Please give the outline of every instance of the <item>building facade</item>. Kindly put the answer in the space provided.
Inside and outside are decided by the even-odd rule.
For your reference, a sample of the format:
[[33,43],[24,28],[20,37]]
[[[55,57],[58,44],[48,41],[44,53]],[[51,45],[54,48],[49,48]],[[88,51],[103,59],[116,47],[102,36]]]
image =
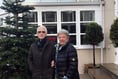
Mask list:
[[30,20],[30,24],[38,26],[38,25],[42,25],[42,24],[46,26],[48,30],[48,37],[50,37],[50,39],[55,41],[58,42],[57,38],[56,40],[57,32],[61,29],[65,29],[69,31],[70,35],[70,42],[76,47],[78,54],[79,63],[78,68],[81,75],[84,71],[84,65],[93,62],[92,47],[91,45],[87,45],[84,40],[85,30],[88,23],[93,22],[97,22],[103,29],[104,37],[104,41],[102,42],[97,46],[96,47],[96,63],[109,63],[114,62],[114,49],[109,38],[109,30],[114,18],[115,13],[114,12],[114,0],[24,0],[26,1],[22,4],[25,5],[30,5],[35,7],[35,10],[31,11],[32,12],[28,15],[31,17]]
[[115,0],[115,16],[118,17],[118,0]]

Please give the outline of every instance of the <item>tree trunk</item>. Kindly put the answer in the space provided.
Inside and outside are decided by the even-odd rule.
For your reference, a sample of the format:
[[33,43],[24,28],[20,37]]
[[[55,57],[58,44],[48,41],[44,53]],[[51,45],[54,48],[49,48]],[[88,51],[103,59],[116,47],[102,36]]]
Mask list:
[[93,66],[95,67],[96,66],[95,59],[95,45],[93,45]]

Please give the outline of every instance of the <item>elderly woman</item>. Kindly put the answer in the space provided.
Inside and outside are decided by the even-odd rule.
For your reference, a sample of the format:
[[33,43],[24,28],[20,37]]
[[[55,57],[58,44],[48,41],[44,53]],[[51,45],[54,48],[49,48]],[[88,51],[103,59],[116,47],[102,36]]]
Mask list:
[[29,52],[28,58],[28,62],[30,70],[32,73],[32,79],[53,79],[53,65],[54,53],[53,55],[54,51],[54,43],[50,41],[48,41],[46,37],[47,35],[47,28],[44,26],[42,25],[37,28],[37,32],[36,34],[38,38],[39,39],[35,41],[31,46]]
[[55,63],[55,78],[58,79],[81,79],[79,78],[78,65],[78,61],[76,49],[74,48],[72,44],[69,43],[69,35],[68,31],[67,31],[63,29],[64,30],[61,30],[58,34],[58,36],[59,44],[56,44],[55,48],[56,47]]

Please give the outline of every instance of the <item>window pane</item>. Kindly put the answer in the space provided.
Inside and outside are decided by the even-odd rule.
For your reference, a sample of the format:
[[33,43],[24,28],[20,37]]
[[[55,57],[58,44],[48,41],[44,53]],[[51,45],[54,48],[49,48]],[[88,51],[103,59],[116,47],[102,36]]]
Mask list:
[[95,12],[93,11],[81,11],[80,14],[80,20],[83,21],[94,21],[95,19]]
[[76,33],[76,24],[74,23],[64,23],[63,25],[62,23],[62,28],[68,30],[70,34],[71,33]]
[[48,34],[56,34],[57,32],[57,25],[55,24],[42,24],[45,25],[48,31]]
[[37,22],[38,20],[37,16],[38,18],[37,13],[38,12],[30,12],[29,14],[28,12],[29,22]]
[[74,45],[76,45],[76,35],[70,35],[69,42],[73,44]]
[[86,29],[88,23],[81,23],[80,26],[80,33],[85,33]]
[[42,12],[42,21],[45,22],[56,22],[57,20],[57,13],[55,12],[50,12],[52,11],[48,12]]
[[68,22],[75,21],[75,16],[76,18],[75,13],[75,11],[65,11],[61,12],[61,21],[64,22]]
[[84,39],[85,35],[81,35],[80,39],[81,37],[81,45],[87,45],[87,43],[85,41],[85,37]]

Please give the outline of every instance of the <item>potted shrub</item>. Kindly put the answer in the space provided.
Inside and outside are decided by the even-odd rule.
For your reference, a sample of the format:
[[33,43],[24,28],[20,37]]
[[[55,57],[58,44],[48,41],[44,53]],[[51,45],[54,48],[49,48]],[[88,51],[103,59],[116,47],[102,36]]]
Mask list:
[[96,63],[95,65],[95,46],[99,44],[99,43],[103,41],[104,37],[103,36],[102,27],[96,23],[94,22],[90,22],[92,23],[89,23],[86,29],[86,30],[85,34],[86,32],[85,39],[86,43],[92,45],[93,47],[93,65],[95,68]]
[[114,19],[114,23],[111,25],[110,34],[110,38],[114,47],[118,47],[118,17],[115,21]]
[[[117,58],[118,58],[118,54],[117,56],[118,52],[118,18],[116,18],[111,26],[110,33],[110,40],[111,40],[113,45],[116,49],[116,58]],[[118,59],[115,60],[117,61],[115,61],[116,63],[117,65],[118,63]]]

